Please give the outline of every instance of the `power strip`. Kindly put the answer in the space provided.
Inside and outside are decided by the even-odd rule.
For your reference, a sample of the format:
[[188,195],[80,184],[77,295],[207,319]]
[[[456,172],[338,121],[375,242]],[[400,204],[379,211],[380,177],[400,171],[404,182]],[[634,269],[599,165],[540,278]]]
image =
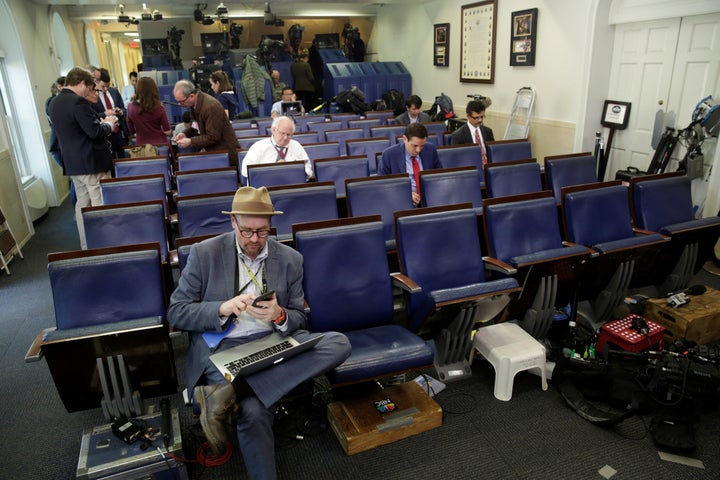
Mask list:
[[425,392],[429,394],[430,397],[432,397],[445,389],[446,385],[442,382],[430,376],[426,375],[420,375],[412,380],[420,385]]

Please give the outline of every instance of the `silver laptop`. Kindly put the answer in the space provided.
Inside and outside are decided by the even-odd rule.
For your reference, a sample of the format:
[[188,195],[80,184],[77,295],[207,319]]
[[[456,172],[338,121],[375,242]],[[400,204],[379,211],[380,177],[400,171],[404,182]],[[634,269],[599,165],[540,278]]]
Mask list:
[[212,354],[209,358],[228,381],[232,381],[236,376],[246,376],[280,363],[285,360],[295,356],[312,348],[323,338],[324,333],[301,343],[289,336],[285,337],[277,332],[273,332],[265,337]]

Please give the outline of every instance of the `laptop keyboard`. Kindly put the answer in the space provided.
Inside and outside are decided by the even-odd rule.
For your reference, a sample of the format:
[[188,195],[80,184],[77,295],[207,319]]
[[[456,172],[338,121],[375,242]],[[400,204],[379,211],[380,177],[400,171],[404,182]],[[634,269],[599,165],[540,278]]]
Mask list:
[[289,339],[282,342],[242,358],[227,363],[225,366],[233,376],[237,375],[241,368],[267,357],[280,353],[289,349],[293,346]]

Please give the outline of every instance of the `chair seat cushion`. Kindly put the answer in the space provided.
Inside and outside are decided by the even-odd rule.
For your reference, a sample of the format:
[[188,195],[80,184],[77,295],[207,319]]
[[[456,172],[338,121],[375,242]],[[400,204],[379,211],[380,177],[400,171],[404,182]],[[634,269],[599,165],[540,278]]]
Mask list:
[[56,329],[48,331],[43,338],[43,342],[49,342],[87,336],[96,336],[124,331],[144,328],[161,324],[163,320],[162,317],[157,316],[139,319],[120,321],[119,322],[65,329],[60,330]]
[[661,233],[669,235],[687,230],[715,225],[720,225],[720,217],[714,216],[716,217],[711,217],[693,220],[679,223],[662,227],[660,231]]
[[518,287],[518,283],[516,279],[512,278],[504,278],[485,282],[467,285],[461,287],[444,289],[432,291],[429,295],[434,304],[437,304],[449,301],[453,301],[458,299],[485,296],[497,292]]
[[668,239],[659,234],[650,234],[648,235],[641,235],[608,242],[600,243],[592,246],[592,248],[602,253],[606,253],[615,250],[659,242],[665,241]]
[[512,266],[517,267],[520,265],[535,263],[542,261],[556,259],[561,257],[584,253],[588,251],[586,247],[577,245],[565,247],[534,252],[529,254],[512,257],[509,262]]
[[432,348],[421,338],[399,325],[385,325],[354,331],[344,332],[350,342],[352,349],[351,355],[340,365],[327,375],[332,383],[343,383],[378,377],[400,371],[426,366],[432,364],[434,356]]

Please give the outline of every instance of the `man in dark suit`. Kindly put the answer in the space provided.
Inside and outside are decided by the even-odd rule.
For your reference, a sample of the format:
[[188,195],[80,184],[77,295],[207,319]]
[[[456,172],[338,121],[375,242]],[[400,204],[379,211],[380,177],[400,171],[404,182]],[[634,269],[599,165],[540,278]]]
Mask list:
[[421,110],[422,106],[422,99],[416,95],[411,95],[406,101],[406,111],[396,117],[396,123],[403,125],[407,125],[413,123],[427,123],[431,121],[429,115]]
[[467,123],[455,131],[451,137],[451,145],[466,144],[478,144],[481,149],[482,160],[483,166],[486,162],[486,142],[495,140],[491,129],[482,125],[484,120],[486,107],[482,101],[476,100],[470,100],[466,107]]
[[63,159],[63,170],[65,175],[70,176],[77,196],[75,208],[77,226],[80,238],[81,248],[86,248],[85,238],[81,212],[82,207],[102,205],[102,199],[99,184],[100,178],[111,178],[112,154],[107,139],[117,121],[115,115],[109,115],[102,119],[98,116],[92,105],[96,100],[99,87],[95,83],[93,75],[83,68],[75,67],[68,72],[63,89],[49,104],[49,114],[59,142]]
[[104,68],[99,68],[100,78],[99,84],[102,90],[96,103],[95,108],[101,116],[114,115],[118,118],[118,124],[113,130],[109,138],[115,158],[123,158],[125,155],[123,147],[129,144],[129,134],[126,132],[127,128],[124,124],[125,120],[125,108],[122,96],[118,90],[111,86],[111,79],[108,70]]
[[[313,349],[286,360],[268,369],[228,382],[209,359],[210,354],[277,332],[284,336],[291,336],[301,342],[318,335],[307,331],[303,288],[303,259],[299,253],[269,237],[271,216],[284,213],[275,211],[266,188],[241,187],[236,193],[229,213],[232,231],[194,245],[191,250],[177,287],[171,297],[167,320],[175,327],[189,332],[189,344],[186,360],[186,385],[200,409],[200,421],[209,442],[217,455],[225,450],[227,439],[225,428],[228,410],[237,405],[237,438],[250,479],[276,477],[273,429],[273,405],[295,387],[341,364],[352,353],[349,341],[342,333],[328,332]],[[207,333],[227,332],[212,349],[206,341]],[[276,292],[270,299],[253,306],[255,297],[272,290]]]
[[378,170],[378,175],[384,175],[402,173],[406,173],[410,176],[412,188],[412,198],[415,205],[419,205],[421,198],[421,193],[419,189],[419,172],[423,170],[442,168],[435,146],[427,142],[428,134],[426,127],[420,123],[412,123],[406,127],[403,141],[385,149],[382,153]]

